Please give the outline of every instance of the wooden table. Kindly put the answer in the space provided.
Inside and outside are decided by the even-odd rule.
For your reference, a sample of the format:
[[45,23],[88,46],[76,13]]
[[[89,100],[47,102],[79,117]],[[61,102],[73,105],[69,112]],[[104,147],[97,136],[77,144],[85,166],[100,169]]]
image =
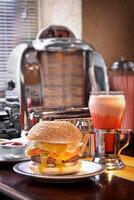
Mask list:
[[122,156],[123,161],[127,166],[122,170],[117,170],[107,171],[100,175],[98,175],[84,182],[73,183],[67,184],[50,184],[46,183],[38,182],[28,177],[16,173],[12,170],[13,164],[4,164],[4,163],[0,165],[0,191],[1,196],[0,196],[2,200],[6,199],[8,200],[10,196],[14,199],[33,200],[51,200],[55,199],[62,200],[101,200],[134,200],[134,158],[130,157]]

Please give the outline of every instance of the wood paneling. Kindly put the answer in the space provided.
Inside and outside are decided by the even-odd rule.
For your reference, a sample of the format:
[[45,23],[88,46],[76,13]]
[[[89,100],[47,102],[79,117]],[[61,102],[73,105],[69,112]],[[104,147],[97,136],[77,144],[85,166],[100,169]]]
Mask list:
[[126,58],[127,59],[134,60],[134,44],[133,40],[134,36],[134,1],[132,0],[111,0],[113,1],[107,0],[83,0],[83,39],[88,42],[95,46],[96,50],[100,52],[103,56],[105,60],[108,67],[111,67],[112,63],[117,60],[122,56]]

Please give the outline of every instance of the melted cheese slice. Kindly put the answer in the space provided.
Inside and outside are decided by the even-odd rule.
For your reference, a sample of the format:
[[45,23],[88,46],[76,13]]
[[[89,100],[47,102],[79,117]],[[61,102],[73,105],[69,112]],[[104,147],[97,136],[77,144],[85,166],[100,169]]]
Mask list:
[[62,161],[65,161],[73,157],[74,156],[79,155],[80,148],[81,144],[73,144],[75,143],[67,144],[53,144],[40,142],[35,145],[35,143],[33,147],[31,146],[27,152],[27,153],[29,156],[40,155],[41,159],[41,163],[39,165],[39,169],[40,173],[43,173],[46,167],[48,167],[47,160],[48,157],[54,158],[56,161],[56,167],[58,167],[61,172],[63,169],[63,165]]
[[50,152],[59,154],[65,152],[67,149],[67,144],[57,144],[43,143],[39,143],[38,146],[40,149],[44,149],[45,151],[49,151]]

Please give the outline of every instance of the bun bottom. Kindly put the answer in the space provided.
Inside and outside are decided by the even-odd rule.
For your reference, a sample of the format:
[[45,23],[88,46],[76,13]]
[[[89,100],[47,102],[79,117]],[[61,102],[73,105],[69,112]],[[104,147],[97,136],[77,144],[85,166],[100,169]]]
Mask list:
[[56,167],[45,167],[42,171],[41,173],[39,170],[39,164],[32,161],[29,162],[28,166],[31,171],[35,173],[46,175],[61,175],[70,174],[77,173],[79,170],[81,166],[81,161],[79,160],[78,162],[73,165],[68,166]]

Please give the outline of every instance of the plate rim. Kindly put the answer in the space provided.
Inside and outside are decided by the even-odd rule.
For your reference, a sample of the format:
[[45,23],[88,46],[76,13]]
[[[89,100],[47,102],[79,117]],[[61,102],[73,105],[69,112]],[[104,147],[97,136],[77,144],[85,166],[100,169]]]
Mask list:
[[31,159],[25,156],[20,158],[19,158],[10,159],[2,158],[2,160],[0,156],[0,163],[8,163],[21,162],[25,162],[30,160]]
[[24,172],[24,171],[19,169],[19,166],[27,163],[31,161],[26,161],[19,163],[15,164],[13,167],[13,169],[16,173],[31,177],[33,178],[45,180],[56,180],[60,181],[65,180],[65,181],[67,180],[76,179],[74,180],[87,178],[98,175],[104,172],[105,170],[105,166],[99,163],[94,162],[87,160],[83,160],[81,161],[85,161],[89,163],[93,163],[97,165],[101,166],[101,169],[100,169],[95,172],[83,174],[84,175],[78,174],[72,174],[56,175],[51,175],[45,174],[47,175],[42,175],[37,173],[29,172]]

